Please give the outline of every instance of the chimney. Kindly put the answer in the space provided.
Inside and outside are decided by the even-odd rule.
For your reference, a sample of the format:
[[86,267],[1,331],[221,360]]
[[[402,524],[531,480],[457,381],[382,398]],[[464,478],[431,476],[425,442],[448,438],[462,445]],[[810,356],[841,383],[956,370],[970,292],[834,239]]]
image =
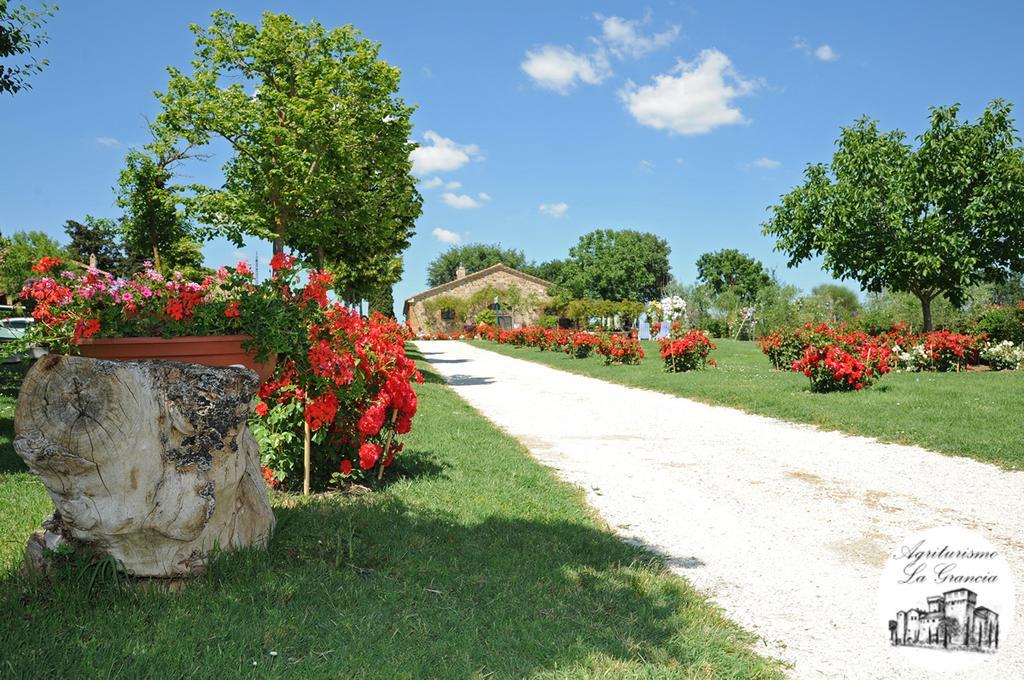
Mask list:
[[462,280],[466,275],[466,271],[464,266],[460,263],[456,271],[456,280]]

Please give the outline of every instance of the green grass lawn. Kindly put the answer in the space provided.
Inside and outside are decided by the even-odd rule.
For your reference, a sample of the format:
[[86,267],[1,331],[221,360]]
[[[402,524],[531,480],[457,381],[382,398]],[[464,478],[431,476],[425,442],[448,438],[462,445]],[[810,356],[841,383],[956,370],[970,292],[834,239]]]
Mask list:
[[25,472],[10,445],[16,377],[8,371],[0,396],[0,595],[0,677],[451,677],[629,677],[746,678],[779,677],[777,665],[754,654],[755,642],[649,554],[620,542],[586,510],[581,494],[532,460],[515,440],[497,430],[430,373],[419,391],[422,406],[394,482],[371,493],[300,498],[274,495],[277,529],[268,552],[242,552],[215,560],[209,575],[177,594],[118,588],[107,580],[91,587],[88,577],[66,571],[43,582],[17,574],[25,539],[51,509],[41,483]]
[[818,395],[809,391],[809,381],[801,374],[774,370],[754,342],[716,340],[719,349],[712,353],[720,368],[686,373],[666,373],[658,356],[657,342],[643,342],[646,357],[639,366],[604,366],[599,357],[577,360],[563,353],[513,347],[476,339],[472,344],[503,354],[626,385],[647,388],[710,403],[739,408],[750,412],[876,438],[886,441],[919,445],[933,450],[995,463],[1009,469],[1024,469],[1024,372],[890,373],[867,391]]

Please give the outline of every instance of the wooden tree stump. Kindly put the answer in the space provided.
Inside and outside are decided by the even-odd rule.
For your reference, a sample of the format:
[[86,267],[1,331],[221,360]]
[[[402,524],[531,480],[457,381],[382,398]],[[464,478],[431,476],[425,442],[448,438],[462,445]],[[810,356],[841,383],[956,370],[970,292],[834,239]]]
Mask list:
[[28,567],[44,566],[44,551],[70,542],[73,547],[90,546],[95,554],[114,557],[126,574],[141,577],[179,578],[203,574],[212,549],[230,550],[248,546],[266,546],[274,524],[255,441],[246,425],[258,381],[256,373],[242,368],[215,368],[186,363],[147,361],[109,361],[50,354],[39,360],[26,376],[16,404],[14,448],[33,472],[40,476],[57,510],[27,542]]

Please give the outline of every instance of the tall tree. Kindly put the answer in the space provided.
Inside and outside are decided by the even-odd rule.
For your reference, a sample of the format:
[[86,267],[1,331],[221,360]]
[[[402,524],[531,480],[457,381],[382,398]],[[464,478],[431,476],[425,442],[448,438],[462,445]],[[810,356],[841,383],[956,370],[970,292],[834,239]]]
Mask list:
[[3,256],[0,260],[0,290],[10,296],[15,296],[27,279],[38,276],[31,268],[44,256],[66,259],[68,254],[65,248],[41,231],[19,231],[11,234],[3,245]]
[[742,301],[749,304],[754,302],[760,289],[772,284],[772,278],[761,262],[746,254],[734,249],[725,249],[701,255],[696,262],[698,281],[708,285],[716,294],[720,295],[730,290]]
[[197,232],[187,214],[181,188],[173,183],[173,167],[188,156],[187,151],[162,143],[158,140],[146,150],[132,149],[125,157],[125,167],[120,173],[117,202],[126,212],[120,223],[124,244],[129,260],[134,263],[150,258],[158,269],[170,269],[192,263],[194,248],[183,242],[194,242]]
[[906,141],[903,131],[880,132],[877,122],[864,117],[842,131],[831,164],[811,164],[805,171],[806,182],[781,198],[763,232],[777,238],[777,248],[790,254],[789,266],[820,255],[834,277],[856,279],[866,291],[877,292],[887,289],[912,293],[920,301],[924,329],[933,328],[931,304],[940,295],[961,306],[971,284],[1001,281],[1024,270],[1024,153],[1019,145],[1009,104],[995,99],[975,123],[958,120],[959,106],[932,108],[930,128],[920,135],[916,147]]
[[861,305],[856,292],[848,287],[836,284],[820,284],[812,289],[811,300],[821,305],[826,311],[832,321],[850,321],[861,309]]
[[54,5],[42,5],[40,10],[33,10],[23,5],[12,6],[7,0],[0,0],[0,61],[0,89],[0,93],[14,94],[23,89],[32,87],[29,79],[32,74],[40,72],[48,63],[47,59],[28,58],[22,63],[13,63],[15,59],[19,58],[44,44],[48,39],[48,34],[38,32],[46,21],[58,8]]
[[64,230],[70,240],[68,248],[69,254],[80,262],[88,263],[91,255],[96,258],[96,266],[101,270],[113,273],[121,272],[125,257],[124,250],[119,241],[121,232],[116,221],[109,218],[96,218],[88,214],[84,221],[66,220]]
[[401,71],[378,58],[379,47],[350,26],[326,29],[316,21],[301,25],[288,15],[265,13],[259,26],[238,21],[228,12],[217,11],[209,28],[192,25],[196,47],[191,75],[169,67],[170,81],[166,92],[157,95],[164,107],[157,125],[199,147],[223,139],[234,151],[224,166],[224,182],[221,187],[194,186],[196,214],[238,245],[249,235],[273,240],[275,253],[287,246],[338,274],[340,287],[352,294],[379,282],[394,280],[398,258],[409,242],[421,200],[411,173],[410,153],[416,146],[409,141],[412,108],[397,96]]
[[467,273],[472,273],[500,263],[513,268],[522,270],[527,265],[523,251],[503,248],[500,244],[467,244],[459,246],[453,246],[436,257],[428,266],[427,286],[434,287],[455,279],[458,267],[462,265]]
[[631,230],[595,230],[580,237],[579,242],[570,249],[569,256],[562,270],[558,283],[575,297],[614,300],[635,300],[646,301],[658,298],[670,279],[669,255],[671,250],[666,241],[653,234]]
[[565,260],[553,259],[552,260],[538,263],[530,263],[524,266],[523,271],[551,282],[558,282],[565,265]]

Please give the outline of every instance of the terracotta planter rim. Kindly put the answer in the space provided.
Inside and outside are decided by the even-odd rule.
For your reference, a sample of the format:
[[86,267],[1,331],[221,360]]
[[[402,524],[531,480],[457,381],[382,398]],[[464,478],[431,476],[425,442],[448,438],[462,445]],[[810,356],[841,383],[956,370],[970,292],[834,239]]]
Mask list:
[[77,345],[109,344],[142,344],[200,342],[243,342],[252,338],[253,336],[242,334],[234,335],[177,336],[170,338],[159,336],[118,337],[114,338],[101,337],[85,338],[75,341]]

